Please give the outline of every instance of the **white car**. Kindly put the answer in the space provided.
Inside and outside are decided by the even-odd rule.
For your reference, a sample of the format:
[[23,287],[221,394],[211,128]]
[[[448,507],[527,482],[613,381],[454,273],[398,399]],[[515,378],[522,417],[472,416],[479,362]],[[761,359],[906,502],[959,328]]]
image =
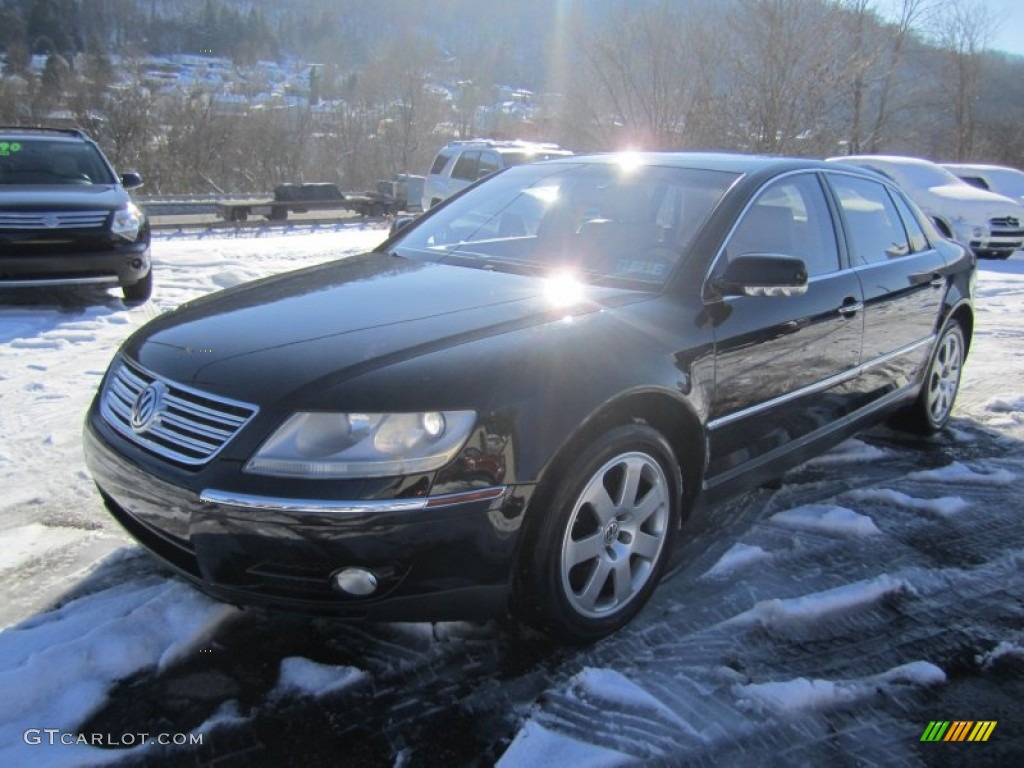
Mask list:
[[896,182],[935,224],[945,236],[969,246],[978,257],[1007,258],[1024,246],[1024,206],[1010,198],[970,185],[940,165],[918,158],[898,156],[860,155],[832,157],[828,161],[853,165],[874,171]]
[[992,165],[949,164],[943,166],[960,178],[973,186],[1003,195],[1024,204],[1024,171],[1009,167]]
[[499,141],[487,139],[475,139],[463,141],[452,141],[439,151],[424,182],[422,197],[422,209],[426,211],[477,180],[510,166],[541,161],[571,155],[571,151],[559,148],[556,144],[519,141]]

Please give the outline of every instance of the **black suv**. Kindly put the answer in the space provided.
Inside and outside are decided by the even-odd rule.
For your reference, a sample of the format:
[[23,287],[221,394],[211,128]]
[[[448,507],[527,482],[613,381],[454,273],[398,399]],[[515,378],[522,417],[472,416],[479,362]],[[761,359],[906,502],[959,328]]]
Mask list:
[[95,142],[76,129],[0,127],[0,288],[57,285],[121,285],[126,303],[144,303],[152,293],[149,223],[143,211],[132,200],[126,190],[142,186],[142,176],[133,172],[118,176]]

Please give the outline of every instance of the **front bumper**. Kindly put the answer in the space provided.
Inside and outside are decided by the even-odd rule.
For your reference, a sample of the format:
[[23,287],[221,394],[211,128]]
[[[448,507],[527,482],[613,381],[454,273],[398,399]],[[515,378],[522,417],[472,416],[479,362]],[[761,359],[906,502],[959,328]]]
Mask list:
[[969,244],[972,251],[979,257],[1009,254],[1024,247],[1024,230],[1008,234],[993,234],[988,237],[972,239]]
[[[271,498],[221,490],[188,488],[157,475],[114,449],[89,418],[84,435],[86,461],[109,511],[135,539],[205,592],[222,601],[304,613],[368,619],[414,621],[485,618],[505,614],[522,515],[530,488],[506,487],[424,498],[342,502],[320,499]],[[373,572],[379,587],[366,597],[347,594],[332,586],[332,576],[347,567]]]
[[124,286],[133,285],[143,279],[151,268],[150,242],[142,241],[101,250],[78,250],[70,249],[59,252],[27,252],[9,248],[0,249],[0,288],[13,288],[64,285],[102,284]]

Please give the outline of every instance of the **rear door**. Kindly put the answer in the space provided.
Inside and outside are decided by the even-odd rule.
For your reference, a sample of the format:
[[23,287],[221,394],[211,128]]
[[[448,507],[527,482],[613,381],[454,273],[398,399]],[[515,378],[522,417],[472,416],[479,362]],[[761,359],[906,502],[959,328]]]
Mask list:
[[840,211],[852,265],[862,287],[865,306],[861,390],[872,399],[882,396],[910,382],[927,362],[944,298],[946,265],[944,259],[930,244],[911,209],[899,193],[881,182],[838,172],[829,172],[827,176]]

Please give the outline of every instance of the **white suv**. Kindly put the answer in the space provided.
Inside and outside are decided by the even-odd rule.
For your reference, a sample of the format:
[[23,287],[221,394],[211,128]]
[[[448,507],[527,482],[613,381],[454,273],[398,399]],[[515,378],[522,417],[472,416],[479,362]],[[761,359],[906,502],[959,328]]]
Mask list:
[[941,166],[923,159],[899,156],[863,155],[831,157],[829,161],[849,164],[875,171],[895,181],[905,192],[935,223],[943,235],[970,247],[977,256],[1006,259],[1024,245],[1024,206],[1010,198],[972,186]]
[[556,144],[518,141],[499,141],[483,139],[465,141],[452,141],[440,150],[435,158],[423,187],[422,207],[425,211],[477,180],[507,167],[572,155],[571,151],[561,149]]
[[945,168],[973,186],[1006,196],[1024,204],[1024,172],[1015,168],[1001,166],[989,165],[944,164]]

